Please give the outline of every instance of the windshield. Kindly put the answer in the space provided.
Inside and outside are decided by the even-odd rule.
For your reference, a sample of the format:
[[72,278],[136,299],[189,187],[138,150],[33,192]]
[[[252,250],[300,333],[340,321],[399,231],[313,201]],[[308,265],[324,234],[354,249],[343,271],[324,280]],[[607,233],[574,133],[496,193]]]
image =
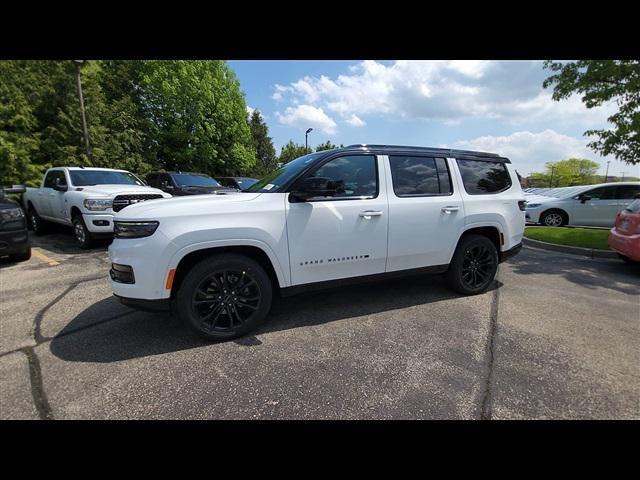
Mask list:
[[276,191],[303,170],[311,163],[327,152],[319,152],[310,154],[300,157],[285,164],[280,168],[269,174],[249,187],[244,191],[248,192],[263,193]]
[[172,176],[176,184],[181,187],[192,187],[196,186],[211,187],[219,187],[220,185],[217,181],[210,177],[205,175],[189,174],[174,174]]
[[249,178],[236,178],[236,181],[242,190],[244,190],[248,188],[254,184],[258,182],[258,180],[257,179]]
[[134,185],[139,185],[141,186],[146,185],[132,173],[120,171],[83,170],[72,170],[68,173],[70,174],[71,182],[74,186],[82,186],[105,185],[115,184]]

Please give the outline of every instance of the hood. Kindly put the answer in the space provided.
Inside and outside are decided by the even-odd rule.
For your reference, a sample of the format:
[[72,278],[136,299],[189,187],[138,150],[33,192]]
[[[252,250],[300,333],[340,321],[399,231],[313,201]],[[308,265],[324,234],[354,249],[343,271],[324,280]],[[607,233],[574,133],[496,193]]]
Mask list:
[[108,184],[106,185],[96,185],[90,186],[72,187],[71,191],[77,191],[78,189],[82,189],[81,191],[90,195],[103,196],[115,196],[121,194],[142,194],[146,193],[155,194],[161,194],[165,195],[163,191],[148,186],[113,184]]
[[235,192],[212,195],[200,195],[173,197],[168,199],[162,199],[150,200],[129,206],[125,208],[116,214],[116,220],[122,220],[153,219],[157,218],[177,216],[183,216],[196,213],[203,214],[213,214],[223,209],[225,205],[249,202],[263,195],[262,193],[247,193]]
[[9,209],[13,208],[20,207],[20,204],[14,200],[6,196],[0,196],[0,210],[5,209]]

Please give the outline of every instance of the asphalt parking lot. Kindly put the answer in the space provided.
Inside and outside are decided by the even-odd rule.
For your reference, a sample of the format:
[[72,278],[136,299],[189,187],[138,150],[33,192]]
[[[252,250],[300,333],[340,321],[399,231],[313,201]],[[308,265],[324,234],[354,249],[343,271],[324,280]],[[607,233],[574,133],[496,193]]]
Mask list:
[[463,298],[447,290],[440,276],[411,278],[302,295],[277,302],[269,319],[255,335],[227,343],[207,344],[195,337],[169,315],[138,312],[123,306],[112,296],[107,280],[108,262],[106,244],[87,252],[75,248],[70,234],[63,231],[35,238],[33,259],[18,265],[0,261],[0,418],[7,419],[543,419],[640,419],[640,269],[616,260],[594,260],[527,248],[501,266],[496,283],[487,294]]

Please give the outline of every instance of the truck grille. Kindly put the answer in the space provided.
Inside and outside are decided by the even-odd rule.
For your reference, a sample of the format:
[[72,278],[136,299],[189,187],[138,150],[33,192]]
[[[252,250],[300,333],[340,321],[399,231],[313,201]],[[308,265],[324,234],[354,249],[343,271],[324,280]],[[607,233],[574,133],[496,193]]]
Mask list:
[[132,204],[143,202],[147,200],[163,198],[163,196],[159,194],[132,194],[130,195],[119,195],[114,198],[112,207],[113,211],[117,212],[128,206]]

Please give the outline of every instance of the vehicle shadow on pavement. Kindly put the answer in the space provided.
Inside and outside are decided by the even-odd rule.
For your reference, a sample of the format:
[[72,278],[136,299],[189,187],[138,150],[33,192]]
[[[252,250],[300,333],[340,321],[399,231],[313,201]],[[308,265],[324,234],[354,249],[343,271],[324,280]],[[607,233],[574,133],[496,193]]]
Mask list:
[[[124,314],[115,298],[107,298],[93,305],[78,315],[51,340],[50,349],[53,354],[63,360],[77,362],[113,362],[179,351],[216,344],[200,339],[183,325],[178,319],[167,314],[132,311]],[[258,330],[232,342],[239,346],[249,348],[262,343],[256,336],[267,333],[329,323],[336,321],[438,302],[460,296],[448,289],[441,276],[422,276],[375,283],[303,294],[283,299],[277,299],[267,320]],[[500,288],[501,282],[495,282],[491,289]]]
[[44,235],[37,236],[31,231],[29,231],[29,238],[33,247],[38,247],[53,253],[64,254],[78,254],[95,252],[100,251],[106,251],[112,240],[110,239],[96,239],[93,247],[89,249],[81,249],[77,244],[70,227],[53,223],[46,225],[48,229]]
[[550,252],[528,249],[527,255],[518,255],[507,262],[514,267],[514,273],[526,275],[534,274],[551,275],[560,275],[570,282],[592,289],[603,288],[614,290],[622,293],[631,295],[640,293],[639,281],[640,273],[640,265],[628,264],[620,260],[594,260],[573,255],[554,254]]

